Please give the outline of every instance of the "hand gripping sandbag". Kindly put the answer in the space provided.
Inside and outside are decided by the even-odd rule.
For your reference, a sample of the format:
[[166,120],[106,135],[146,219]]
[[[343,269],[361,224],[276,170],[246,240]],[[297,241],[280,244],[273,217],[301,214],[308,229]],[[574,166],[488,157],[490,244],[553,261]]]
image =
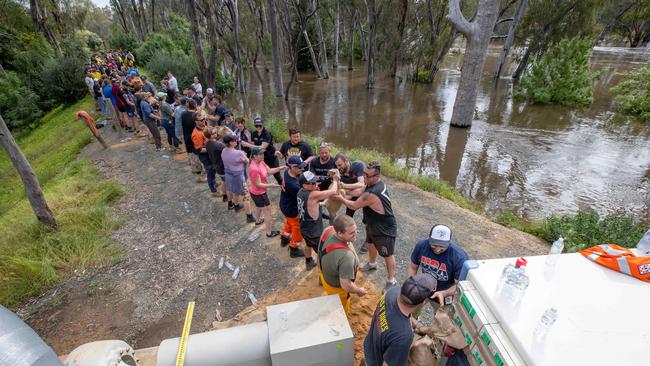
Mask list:
[[619,246],[614,244],[603,244],[582,250],[579,252],[587,258],[599,264],[608,268],[631,276],[645,282],[650,282],[650,257],[637,256],[628,249]]

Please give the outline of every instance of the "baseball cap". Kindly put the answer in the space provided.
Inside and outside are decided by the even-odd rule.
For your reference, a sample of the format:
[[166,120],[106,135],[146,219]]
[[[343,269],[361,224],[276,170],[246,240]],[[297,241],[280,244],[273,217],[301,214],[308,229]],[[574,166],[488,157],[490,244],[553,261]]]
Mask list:
[[287,164],[290,165],[294,165],[300,168],[304,168],[306,165],[303,161],[301,157],[297,156],[292,156],[288,159]]
[[213,94],[214,92],[215,91],[211,88],[207,88],[206,93],[209,94]]
[[147,77],[144,75],[142,75],[141,78],[141,80],[147,80]]
[[410,277],[402,284],[400,292],[403,301],[412,306],[418,305],[425,301],[426,299],[431,297],[437,288],[437,281],[431,274],[422,273]]
[[451,229],[445,225],[439,224],[433,226],[430,232],[429,241],[430,246],[437,246],[441,247],[448,248],[451,242]]
[[256,147],[251,149],[251,155],[260,155],[264,153],[264,150]]
[[304,184],[308,184],[315,183],[318,181],[318,177],[312,172],[311,171],[307,171],[299,175],[299,182],[301,185]]
[[255,125],[263,125],[263,121],[261,117],[258,116],[254,118],[253,123]]
[[232,112],[231,110],[227,110],[226,112],[225,110],[224,116],[233,116]]
[[224,136],[223,141],[225,143],[227,143],[238,140],[237,139],[237,137],[231,134],[229,134]]

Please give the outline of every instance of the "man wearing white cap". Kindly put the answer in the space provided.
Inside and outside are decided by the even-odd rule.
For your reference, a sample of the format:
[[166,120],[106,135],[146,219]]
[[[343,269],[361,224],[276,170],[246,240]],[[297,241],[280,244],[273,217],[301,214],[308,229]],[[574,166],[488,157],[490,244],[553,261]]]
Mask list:
[[[453,295],[455,292],[458,280],[463,264],[468,258],[466,252],[459,246],[451,241],[452,233],[449,227],[438,223],[431,228],[429,237],[421,240],[417,242],[411,256],[411,260],[407,272],[407,276],[414,276],[420,268],[422,273],[432,274],[437,281],[437,290],[433,297],[441,305],[445,304],[445,297]],[[413,314],[417,317],[420,309]]]

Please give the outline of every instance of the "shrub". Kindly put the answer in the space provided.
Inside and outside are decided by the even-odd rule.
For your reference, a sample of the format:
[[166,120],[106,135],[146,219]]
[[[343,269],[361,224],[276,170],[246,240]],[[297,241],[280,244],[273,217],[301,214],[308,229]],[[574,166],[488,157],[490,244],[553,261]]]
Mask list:
[[154,33],[147,36],[147,39],[136,49],[136,59],[139,64],[147,64],[153,57],[163,53],[172,53],[177,49],[169,36],[159,33]]
[[94,51],[99,50],[103,46],[104,42],[101,37],[97,34],[93,32],[86,30],[81,30],[76,32],[79,37],[84,41],[86,47],[90,50]]
[[86,93],[86,88],[84,82],[84,67],[85,59],[76,58],[64,56],[59,56],[49,61],[45,66],[42,73],[42,79],[44,84],[44,88],[51,99],[53,104],[70,103],[76,102],[79,99]]
[[61,42],[61,48],[63,55],[67,58],[77,59],[82,61],[84,63],[90,59],[91,51],[84,36],[79,32],[66,36]]
[[54,57],[54,51],[42,34],[32,33],[20,33],[16,34],[6,33],[12,35],[5,40],[0,41],[0,62],[7,69],[15,71],[27,87],[36,92],[43,98],[45,95],[40,93],[42,89],[41,73],[43,68],[47,61]]
[[109,46],[113,49],[117,49],[128,50],[134,51],[138,47],[136,39],[130,35],[125,34],[121,31],[116,32],[112,32],[108,38],[108,42]]
[[170,51],[156,52],[145,66],[148,71],[152,73],[155,79],[160,80],[165,77],[168,70],[171,70],[178,81],[180,87],[189,86],[192,82],[192,78],[199,73],[198,66],[195,58],[187,55],[179,50],[168,52]]
[[610,214],[603,217],[595,212],[580,211],[573,215],[551,215],[540,221],[534,221],[519,217],[508,211],[496,214],[495,221],[500,224],[533,234],[547,241],[551,242],[562,236],[565,240],[565,252],[575,252],[595,245],[607,243],[617,244],[626,247],[634,247],[648,228],[635,222],[632,216],[623,214]]
[[218,68],[216,74],[215,84],[216,92],[220,95],[226,95],[233,92],[236,86],[236,80],[234,76],[228,71],[224,68]]
[[0,76],[0,112],[10,130],[25,128],[34,124],[43,113],[38,107],[39,99],[37,95],[23,83],[16,73],[12,71],[8,71]]
[[533,62],[529,70],[525,72],[516,88],[515,97],[520,100],[525,100],[541,104],[557,104],[573,106],[588,105],[592,103],[592,81],[596,75],[591,71],[589,60],[592,50],[592,41],[585,38],[562,39],[539,59]]
[[616,95],[614,103],[617,110],[625,114],[640,116],[644,121],[650,121],[650,62],[647,65],[635,71],[628,73],[623,80],[610,90]]

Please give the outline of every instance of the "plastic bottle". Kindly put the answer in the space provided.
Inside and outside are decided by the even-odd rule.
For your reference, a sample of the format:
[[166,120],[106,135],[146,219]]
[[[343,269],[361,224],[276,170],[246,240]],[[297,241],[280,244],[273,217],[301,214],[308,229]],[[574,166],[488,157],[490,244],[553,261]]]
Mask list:
[[235,280],[236,280],[239,274],[240,270],[240,268],[238,267],[236,267],[232,276],[232,279]]
[[649,256],[650,256],[650,229],[648,229],[648,230],[638,243],[636,247],[638,249],[642,252],[642,255]]
[[248,297],[253,305],[255,305],[257,304],[257,300],[253,293],[249,291],[247,291],[247,293]]
[[260,233],[257,231],[256,231],[249,235],[248,240],[249,242],[253,242],[254,241],[260,237]]
[[554,241],[552,245],[548,255],[546,258],[546,264],[549,265],[554,266],[557,262],[559,258],[559,256],[562,252],[564,248],[564,238],[560,237],[555,241]]
[[507,264],[504,268],[502,275],[497,288],[497,291],[503,294],[507,299],[516,303],[521,300],[530,282],[529,278],[525,271],[527,261],[522,257],[517,259],[515,265]]
[[221,269],[223,268],[224,264],[224,257],[221,257],[219,261],[218,268]]
[[551,307],[544,312],[537,326],[534,331],[534,336],[539,339],[544,338],[548,333],[551,327],[556,321],[558,317],[558,313],[555,308]]
[[229,262],[227,261],[226,260],[225,265],[229,270],[233,271],[234,270],[234,266]]

